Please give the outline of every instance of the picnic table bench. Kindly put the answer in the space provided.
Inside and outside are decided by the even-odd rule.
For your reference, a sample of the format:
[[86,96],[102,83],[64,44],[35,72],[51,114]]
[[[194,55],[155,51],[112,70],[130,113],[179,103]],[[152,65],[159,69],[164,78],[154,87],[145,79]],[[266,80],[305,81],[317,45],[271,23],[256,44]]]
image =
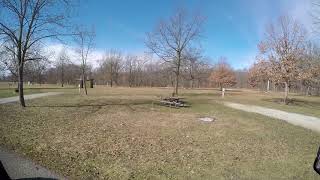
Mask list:
[[167,97],[169,98],[165,98],[161,100],[160,101],[161,104],[166,106],[178,108],[181,107],[189,107],[189,105],[187,105],[185,101],[184,101],[180,99],[185,99],[181,97]]

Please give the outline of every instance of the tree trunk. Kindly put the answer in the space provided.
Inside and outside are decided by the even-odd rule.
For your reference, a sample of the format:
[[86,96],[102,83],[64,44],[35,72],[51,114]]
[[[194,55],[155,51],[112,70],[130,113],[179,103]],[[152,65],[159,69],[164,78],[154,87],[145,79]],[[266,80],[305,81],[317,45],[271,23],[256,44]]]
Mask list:
[[180,69],[181,59],[181,53],[179,52],[177,52],[178,58],[177,68],[176,77],[175,91],[174,95],[178,96],[178,92],[179,82]]
[[267,92],[271,91],[270,90],[270,80],[268,80],[267,83]]
[[306,92],[306,96],[309,96],[310,92],[310,86],[308,86]]
[[299,94],[304,94],[304,88],[303,81],[300,80],[299,82],[300,90]]
[[85,92],[86,96],[88,93],[87,92],[86,79],[85,71],[85,67],[83,65],[82,73],[82,77],[83,85]]
[[61,71],[61,87],[64,87],[64,69],[62,64]]
[[225,88],[222,88],[222,98],[224,98],[225,94]]
[[194,87],[194,79],[191,79],[190,82],[190,88],[193,89]]
[[21,64],[20,66],[19,64],[18,74],[19,78],[18,76],[18,84],[19,96],[19,100],[22,107],[26,107],[24,98],[23,85],[23,64]]
[[[179,86],[179,72],[176,73],[176,82],[175,82],[175,90],[174,93],[175,95],[178,95],[178,86]],[[178,68],[179,69],[179,68]],[[179,70],[178,71],[179,71]]]
[[113,70],[113,66],[111,63],[110,68],[110,85],[112,88],[113,84],[113,75],[114,77]]
[[42,82],[41,75],[41,73],[39,73],[38,76],[39,85],[41,86]]
[[288,97],[289,89],[288,82],[283,83],[285,84],[285,89],[284,100],[284,104],[288,104]]
[[85,74],[84,77],[84,82],[83,80],[85,93],[87,95],[88,94],[87,91],[86,78]]

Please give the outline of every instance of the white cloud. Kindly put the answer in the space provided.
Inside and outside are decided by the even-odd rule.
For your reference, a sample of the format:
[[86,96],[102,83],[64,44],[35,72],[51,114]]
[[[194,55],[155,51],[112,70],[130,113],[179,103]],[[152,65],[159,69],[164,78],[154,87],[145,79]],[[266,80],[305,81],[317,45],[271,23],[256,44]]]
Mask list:
[[[76,64],[80,64],[81,63],[79,53],[77,53],[76,47],[64,45],[64,44],[57,43],[55,44],[49,44],[45,46],[43,50],[45,54],[49,59],[50,61],[55,62],[60,52],[64,49],[69,57],[71,62]],[[102,50],[96,49],[94,49],[90,52],[87,63],[90,64],[95,68],[99,66],[99,63],[103,58],[108,50],[112,50],[110,49]],[[139,59],[143,59],[154,60],[154,58],[149,54],[139,49],[140,50],[133,51],[129,51],[119,50],[122,54],[123,56],[130,55],[134,55],[140,57]]]
[[[44,51],[46,55],[49,59],[50,60],[54,62],[57,58],[60,52],[64,49],[69,57],[70,57],[71,62],[76,64],[80,64],[80,57],[78,53],[76,51],[76,47],[69,46],[61,44],[48,44],[44,49]],[[104,54],[104,51],[103,51],[95,49],[91,51],[88,58],[88,63],[92,65],[94,66],[92,67],[97,67],[98,65],[98,60],[102,59]]]

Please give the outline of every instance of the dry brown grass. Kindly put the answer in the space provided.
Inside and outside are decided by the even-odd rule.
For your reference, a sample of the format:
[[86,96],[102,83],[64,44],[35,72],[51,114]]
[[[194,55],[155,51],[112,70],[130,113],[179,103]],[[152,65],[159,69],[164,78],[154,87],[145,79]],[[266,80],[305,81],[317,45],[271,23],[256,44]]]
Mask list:
[[[66,86],[62,88],[60,85],[50,84],[34,84],[32,85],[24,84],[24,93],[25,95],[38,93],[51,92],[58,92],[62,91],[66,92],[71,92],[75,93],[79,90],[73,85],[64,85]],[[19,94],[15,92],[16,87],[17,89],[17,84],[18,83],[14,84],[11,82],[0,82],[0,98],[12,97],[13,96],[18,96]]]
[[[312,179],[317,177],[311,168],[320,138],[319,134],[280,121],[255,114],[247,113],[228,108],[219,103],[220,99],[218,92],[210,90],[182,90],[182,94],[192,104],[192,108],[182,109],[171,109],[154,104],[162,96],[167,96],[173,90],[162,88],[101,88],[89,89],[89,96],[79,95],[71,91],[66,94],[33,100],[27,103],[29,107],[22,109],[16,104],[0,105],[0,113],[5,115],[0,116],[0,144],[17,152],[22,153],[43,165],[72,179],[203,179],[308,179]],[[212,124],[198,121],[199,116],[214,116],[218,120]]]

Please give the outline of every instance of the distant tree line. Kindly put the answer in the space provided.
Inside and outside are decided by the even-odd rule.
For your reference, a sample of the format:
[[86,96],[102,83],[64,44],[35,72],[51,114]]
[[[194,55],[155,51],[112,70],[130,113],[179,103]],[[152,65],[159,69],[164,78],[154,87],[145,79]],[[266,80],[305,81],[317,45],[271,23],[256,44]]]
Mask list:
[[[175,73],[172,70],[172,65],[158,60],[154,60],[151,56],[146,54],[142,56],[130,55],[124,55],[118,51],[113,50],[108,52],[107,52],[103,59],[100,61],[99,66],[93,73],[96,80],[97,84],[102,84],[112,86],[145,87],[155,87],[159,86],[164,87],[170,86],[171,87],[175,87],[176,77]],[[208,87],[208,78],[211,67],[201,59],[195,59],[191,58],[182,61],[185,63],[181,65],[181,76],[179,76],[179,80],[182,87]]]
[[[106,85],[112,87],[120,86],[135,87],[175,87],[176,76],[172,69],[172,65],[155,58],[148,54],[140,55],[125,54],[117,50],[110,50],[105,53],[102,59],[100,59],[97,67],[93,68],[92,65],[87,65],[86,69],[87,75],[86,79],[93,78],[96,85]],[[233,70],[224,57],[219,60],[216,64],[210,64],[211,60],[205,57],[188,54],[188,56],[184,56],[181,65],[181,70],[179,78],[180,83],[179,87],[187,88],[232,87],[236,87],[243,88],[247,87],[247,79],[246,70]],[[65,85],[78,85],[82,75],[81,64],[74,63],[63,48],[53,62],[46,60],[27,62],[25,68],[25,82],[41,84],[45,83],[54,84],[59,84],[63,87]],[[13,72],[1,78],[2,81],[9,81],[18,82],[17,78]]]
[[[226,58],[222,56],[214,65],[210,58],[203,56],[201,43],[203,27],[207,19],[198,14],[191,14],[184,10],[178,10],[170,17],[159,22],[152,31],[146,34],[145,44],[149,52],[144,55],[125,54],[117,50],[108,50],[99,61],[98,67],[93,68],[90,64],[90,55],[94,47],[95,30],[80,26],[70,27],[69,14],[70,7],[73,7],[72,0],[0,0],[0,9],[3,15],[0,19],[0,80],[17,82],[17,88],[19,92],[20,105],[25,106],[23,88],[25,82],[40,83],[52,83],[59,84],[63,87],[67,84],[77,85],[82,81],[89,79],[95,79],[95,83],[99,85],[137,87],[173,87],[173,95],[178,95],[180,87],[189,88],[200,88],[215,87],[220,89],[233,87],[242,88],[258,88],[265,91],[284,91],[283,102],[287,104],[289,100],[289,92],[296,92],[308,95],[320,95],[320,47],[308,39],[308,34],[303,25],[288,16],[280,17],[276,23],[268,25],[264,38],[258,45],[259,53],[254,64],[248,69],[235,70],[231,67]],[[43,51],[44,40],[50,38],[60,39],[66,35],[74,40],[76,56],[71,58],[64,48],[52,63]],[[86,82],[83,89],[87,95]],[[72,63],[70,59],[79,59]]]

